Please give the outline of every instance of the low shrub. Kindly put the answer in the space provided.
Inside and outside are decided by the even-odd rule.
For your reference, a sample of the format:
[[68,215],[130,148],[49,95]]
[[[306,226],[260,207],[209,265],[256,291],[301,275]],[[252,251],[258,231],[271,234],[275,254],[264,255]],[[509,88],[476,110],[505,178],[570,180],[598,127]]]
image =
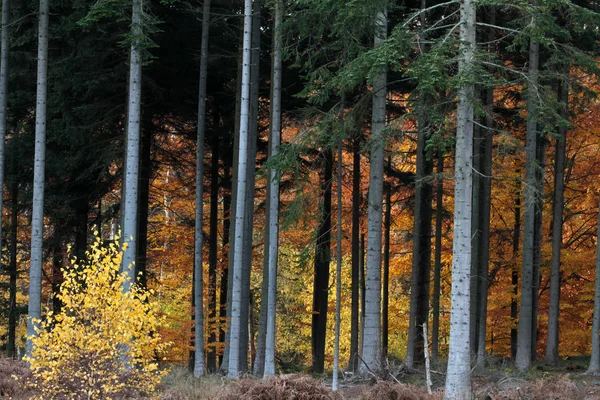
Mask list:
[[326,386],[322,383],[307,376],[297,375],[285,375],[270,377],[265,380],[242,379],[226,388],[215,398],[219,400],[238,400],[240,399],[251,400],[341,400],[342,398],[340,394],[332,392],[330,388]]

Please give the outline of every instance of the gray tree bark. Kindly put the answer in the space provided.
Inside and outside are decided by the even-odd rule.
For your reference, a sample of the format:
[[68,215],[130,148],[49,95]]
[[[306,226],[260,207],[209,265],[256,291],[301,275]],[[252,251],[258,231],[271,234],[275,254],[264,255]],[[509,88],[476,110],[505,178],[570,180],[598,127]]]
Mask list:
[[534,278],[533,274],[534,252],[535,209],[537,185],[536,180],[537,159],[536,155],[537,131],[537,124],[535,117],[537,102],[538,69],[539,57],[539,44],[531,39],[529,57],[529,84],[527,96],[527,109],[528,107],[526,150],[525,195],[525,207],[523,229],[523,249],[520,314],[519,318],[517,351],[515,363],[518,369],[522,371],[527,370],[531,364],[532,350],[532,338],[533,298]]
[[[594,308],[592,328],[592,337],[591,342],[592,346],[592,350],[590,362],[587,372],[589,374],[597,374],[600,370],[600,240],[597,240],[596,261],[595,287],[594,302]],[[600,208],[599,206],[598,226],[597,237],[600,238]]]
[[246,216],[246,188],[248,153],[248,140],[250,93],[251,32],[252,24],[252,0],[245,0],[244,17],[243,51],[240,120],[237,187],[235,225],[235,238],[233,254],[232,294],[228,368],[228,377],[235,380],[239,375],[241,362],[240,357],[243,353],[240,342],[242,319],[242,307],[247,305],[242,303],[243,247],[244,243]]
[[[269,256],[268,265],[269,273],[267,309],[267,325],[264,376],[273,376],[275,373],[276,335],[276,305],[277,283],[278,242],[279,220],[279,175],[271,167],[269,175],[270,196],[269,209]],[[281,140],[281,101],[282,79],[282,42],[281,27],[283,20],[283,4],[282,0],[277,0],[275,4],[274,38],[273,49],[272,94],[271,108],[272,108],[270,151],[272,156],[278,154]]]
[[[470,315],[469,311],[470,291],[471,235],[472,170],[470,165],[472,157],[473,114],[473,101],[474,89],[473,84],[465,84],[458,92],[457,127],[455,154],[455,181],[454,230],[453,253],[449,356],[445,389],[445,399],[465,399],[470,397],[471,385],[470,352]],[[459,65],[459,73],[464,73],[469,70],[473,61],[476,38],[476,14],[474,4],[469,0],[462,0],[460,11],[460,40],[461,38]]]
[[199,377],[205,374],[204,329],[203,278],[202,258],[203,236],[203,194],[204,172],[204,140],[205,136],[207,75],[209,29],[210,25],[210,0],[204,0],[203,11],[203,19],[201,35],[201,46],[199,80],[199,85],[197,127],[196,172],[195,224],[194,272],[195,316],[195,353],[194,376]]
[[49,0],[40,0],[39,10],[38,52],[37,75],[36,110],[35,141],[34,168],[33,199],[31,245],[31,251],[28,319],[27,328],[26,355],[31,358],[32,344],[31,337],[37,335],[36,331],[41,315],[42,267],[42,246],[43,238],[45,163],[46,118],[47,100],[48,41],[49,7]]
[[133,39],[130,50],[129,92],[128,99],[127,134],[125,173],[125,182],[123,218],[123,243],[125,247],[122,263],[122,270],[127,272],[129,279],[124,290],[128,291],[136,279],[135,256],[136,256],[137,210],[139,158],[140,134],[142,62],[141,54],[142,16],[142,0],[132,0],[132,19],[131,32]]
[[[554,194],[552,228],[552,252],[550,286],[550,302],[549,306],[547,340],[546,344],[545,357],[546,362],[554,364],[559,360],[558,348],[559,342],[560,286],[560,272],[562,241],[565,176],[566,140],[567,131],[566,127],[559,127],[559,136],[556,141],[554,180]],[[561,82],[559,86],[559,98],[561,102],[561,108],[560,113],[562,118],[568,120],[568,97],[569,93],[568,82]]]
[[[366,275],[364,329],[362,340],[362,362],[359,367],[360,373],[365,374],[370,370],[376,371],[381,369],[381,327],[380,323],[381,297],[382,228],[383,183],[384,161],[384,140],[381,134],[386,125],[386,104],[387,66],[382,66],[381,70],[375,79],[373,86],[372,129],[370,160],[368,224],[368,240]],[[377,14],[375,22],[376,30],[374,41],[374,48],[379,47],[387,37],[387,10],[382,10]]]

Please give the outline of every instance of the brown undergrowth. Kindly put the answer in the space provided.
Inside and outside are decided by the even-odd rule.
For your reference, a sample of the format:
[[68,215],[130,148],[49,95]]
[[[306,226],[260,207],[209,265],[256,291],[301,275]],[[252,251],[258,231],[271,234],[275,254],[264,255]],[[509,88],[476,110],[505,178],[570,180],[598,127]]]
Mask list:
[[24,362],[0,356],[0,398],[27,399],[33,395],[30,385],[32,378],[32,374]]

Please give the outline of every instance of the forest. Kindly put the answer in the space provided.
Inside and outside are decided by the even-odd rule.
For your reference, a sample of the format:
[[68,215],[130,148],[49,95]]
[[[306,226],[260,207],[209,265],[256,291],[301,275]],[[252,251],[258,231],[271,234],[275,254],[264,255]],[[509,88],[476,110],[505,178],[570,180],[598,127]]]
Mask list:
[[151,393],[168,368],[186,368],[193,376],[268,377],[295,372],[324,379],[334,392],[350,378],[399,381],[406,375],[433,371],[443,399],[471,399],[480,375],[500,365],[522,375],[577,359],[590,377],[600,374],[600,132],[599,69],[600,4],[586,0],[1,0],[0,81],[0,347],[6,360],[24,360],[42,386],[37,398],[128,398],[123,389]]

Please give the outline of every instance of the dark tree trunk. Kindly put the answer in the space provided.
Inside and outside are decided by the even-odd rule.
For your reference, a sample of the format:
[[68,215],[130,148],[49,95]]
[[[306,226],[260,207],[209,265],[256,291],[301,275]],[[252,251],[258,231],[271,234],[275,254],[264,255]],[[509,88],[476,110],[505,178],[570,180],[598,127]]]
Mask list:
[[443,154],[439,148],[437,154],[437,170],[436,207],[435,214],[436,220],[435,224],[436,228],[435,244],[434,281],[432,308],[432,338],[431,342],[432,348],[431,360],[437,361],[439,354],[439,321],[441,274],[442,264],[441,260],[442,250],[442,233],[443,211],[443,179],[444,163]]
[[[223,229],[221,270],[220,277],[220,286],[219,301],[220,305],[219,312],[219,342],[224,345],[225,343],[225,335],[227,323],[227,296],[229,284],[228,280],[229,276],[229,240],[231,220],[231,187],[230,170],[231,166],[225,165],[224,170],[223,184],[224,188],[223,201]],[[223,357],[223,353],[219,357],[219,365],[222,369]]]
[[[216,360],[216,331],[217,327],[216,314],[216,289],[218,254],[218,229],[219,175],[219,137],[217,129],[213,135],[212,142],[212,148],[210,178],[210,190],[209,253],[208,286],[208,322],[210,329],[208,341],[207,368],[209,372],[215,372],[217,367]],[[218,117],[215,117],[216,121],[218,126]]]
[[321,178],[322,203],[321,208],[322,212],[321,219],[317,235],[314,269],[313,304],[312,327],[312,369],[314,373],[323,373],[324,369],[324,363],[326,336],[326,329],[328,305],[328,297],[331,255],[330,252],[331,230],[332,184],[333,171],[332,164],[333,162],[331,150],[325,150],[322,154],[324,166]]
[[8,326],[7,356],[12,358],[16,357],[16,344],[17,312],[16,306],[17,284],[17,250],[18,216],[18,181],[12,178],[11,187],[11,217],[10,224],[11,228],[10,233],[10,253],[9,276],[9,303]]
[[[427,126],[420,129],[417,145],[417,170],[415,180],[415,200],[414,223],[413,251],[409,330],[408,345],[406,363],[409,368],[424,359],[424,344],[422,326],[428,321],[431,259],[432,186],[424,180],[431,175],[433,167],[431,158],[426,149],[427,134]],[[426,120],[422,119],[421,124],[427,124]]]
[[138,193],[138,207],[137,230],[136,265],[136,269],[138,273],[138,284],[143,288],[147,288],[147,256],[148,234],[149,195],[150,179],[152,172],[151,152],[152,144],[152,136],[153,124],[151,118],[146,118],[142,132],[141,141]]
[[[513,323],[511,330],[511,358],[514,360],[516,356],[518,340],[518,331],[516,323],[518,316],[518,305],[517,301],[518,297],[519,274],[518,267],[518,258],[521,224],[521,185],[519,180],[517,178],[516,183],[515,195],[514,216],[513,245],[512,252],[513,258],[511,276],[511,283],[513,286],[513,296],[511,302],[511,319]],[[516,170],[517,176],[520,171]]]
[[351,234],[352,240],[351,256],[352,260],[351,281],[351,326],[350,349],[350,359],[348,365],[348,370],[354,372],[358,371],[359,333],[359,314],[360,261],[360,233],[361,173],[360,163],[361,161],[360,151],[361,135],[359,129],[352,138],[353,162],[352,195],[352,230]]
[[[382,297],[382,359],[387,359],[389,340],[388,336],[389,324],[389,314],[388,310],[389,306],[389,288],[390,244],[391,212],[391,185],[388,183],[384,183],[385,201],[386,207],[384,217],[384,243],[383,266]],[[389,159],[387,164],[391,166],[391,159]]]

